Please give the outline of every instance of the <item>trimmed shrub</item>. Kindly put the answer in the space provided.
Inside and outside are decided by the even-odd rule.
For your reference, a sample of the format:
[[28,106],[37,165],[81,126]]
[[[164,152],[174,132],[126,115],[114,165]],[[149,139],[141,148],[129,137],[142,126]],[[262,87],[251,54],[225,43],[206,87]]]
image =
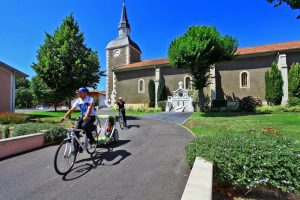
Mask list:
[[2,129],[2,134],[3,138],[9,138],[10,136],[9,126],[5,125],[7,126],[3,126]]
[[191,141],[186,147],[186,158],[190,166],[192,166],[195,159],[198,156],[209,161],[213,162],[215,174],[214,174],[216,182],[220,184],[225,183],[235,187],[243,187],[250,189],[263,185],[274,187],[286,192],[293,192],[300,191],[300,156],[299,141],[290,140],[283,137],[276,131],[270,128],[261,130],[261,134],[255,133],[221,135],[212,137],[211,136],[199,137]]
[[223,99],[215,99],[213,100],[212,101],[212,107],[216,108],[225,107],[226,107],[227,103],[227,101]]
[[25,123],[27,121],[28,117],[27,115],[19,113],[4,112],[0,112],[0,124],[16,124]]
[[300,106],[300,98],[296,97],[289,97],[289,98],[288,102],[289,106]]
[[288,79],[289,95],[290,99],[292,97],[296,97],[300,98],[300,64],[298,63],[293,63],[290,70],[289,69]]
[[246,96],[248,97],[245,97],[241,100],[240,105],[241,110],[247,112],[255,112],[256,107],[258,106],[262,106],[262,100],[260,98],[251,96]]
[[265,97],[269,105],[280,105],[281,103],[282,98],[283,94],[282,88],[283,82],[281,73],[277,66],[276,62],[273,62],[270,71],[266,71],[265,74],[265,92],[266,96]]
[[166,105],[167,101],[159,101],[158,104],[158,106],[161,110],[162,111],[164,112],[166,109]]
[[45,140],[46,143],[63,140],[66,136],[66,132],[68,132],[63,127],[52,125],[54,124],[40,123],[29,123],[25,124],[19,124],[14,126],[13,132],[13,136],[17,136],[31,134],[40,132],[44,132],[44,136]]
[[[148,85],[149,97],[150,102],[155,102],[155,82],[152,80],[150,80]],[[149,106],[150,108],[150,103]]]
[[261,107],[257,107],[255,112],[257,113],[264,114],[268,114],[274,112],[300,112],[300,106],[291,106],[293,107],[285,106],[259,106]]
[[155,102],[149,102],[149,108],[154,108],[155,106]]

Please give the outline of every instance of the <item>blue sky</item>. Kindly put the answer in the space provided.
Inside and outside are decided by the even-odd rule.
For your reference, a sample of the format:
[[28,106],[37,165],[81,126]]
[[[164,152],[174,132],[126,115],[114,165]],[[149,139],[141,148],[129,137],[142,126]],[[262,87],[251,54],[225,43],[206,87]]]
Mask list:
[[[254,46],[280,42],[300,40],[300,20],[295,19],[300,11],[293,11],[286,5],[276,8],[265,0],[245,1],[236,0],[220,1],[198,0],[174,0],[170,1],[152,0],[127,0],[126,3],[128,16],[131,27],[131,38],[141,47],[143,60],[167,57],[168,47],[173,38],[183,34],[190,25],[213,25],[223,34],[228,34],[237,38],[241,47]],[[101,70],[105,70],[105,48],[108,42],[118,36],[117,27],[120,20],[122,5],[122,0],[8,0],[1,0],[0,25],[0,60],[26,73],[32,77],[35,73],[31,66],[36,60],[36,52],[45,37],[45,32],[52,34],[65,17],[73,13],[75,18],[84,34],[87,46],[97,51],[100,59]],[[102,78],[98,87],[99,90],[105,90],[105,78]]]

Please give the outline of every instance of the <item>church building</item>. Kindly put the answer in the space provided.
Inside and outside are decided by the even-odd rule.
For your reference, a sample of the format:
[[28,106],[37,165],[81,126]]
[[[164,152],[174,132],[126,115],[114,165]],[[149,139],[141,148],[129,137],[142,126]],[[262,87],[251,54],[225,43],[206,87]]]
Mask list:
[[[192,91],[192,77],[187,70],[172,68],[167,58],[161,58],[141,61],[141,56],[142,52],[140,48],[130,37],[131,28],[127,16],[125,3],[123,3],[121,18],[118,28],[118,37],[107,44],[106,51],[106,57],[107,79],[106,86],[107,90],[106,101],[109,107],[114,106],[118,98],[121,97],[125,100],[126,104],[135,107],[148,106],[149,100],[148,85],[150,80],[154,80],[156,93],[158,88],[158,81],[162,75],[170,94],[177,89],[179,81],[183,83],[183,88]],[[246,96],[253,96],[261,98],[265,104],[265,72],[271,69],[271,65],[273,61],[277,62],[278,67],[281,71],[284,83],[283,88],[284,95],[282,101],[282,105],[287,104],[288,98],[288,70],[294,62],[300,62],[300,41],[288,42],[258,46],[243,48],[238,48],[234,61],[217,63],[211,71],[211,84],[204,91],[213,99],[225,99],[231,101],[241,99]]]

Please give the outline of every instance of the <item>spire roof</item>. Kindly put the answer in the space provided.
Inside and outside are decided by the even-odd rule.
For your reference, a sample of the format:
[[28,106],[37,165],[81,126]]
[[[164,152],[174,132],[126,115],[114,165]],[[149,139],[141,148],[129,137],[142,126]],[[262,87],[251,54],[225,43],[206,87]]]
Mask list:
[[122,28],[129,28],[130,30],[130,25],[128,19],[126,9],[125,1],[123,1],[123,5],[121,17],[119,25],[118,29],[119,27],[119,29]]

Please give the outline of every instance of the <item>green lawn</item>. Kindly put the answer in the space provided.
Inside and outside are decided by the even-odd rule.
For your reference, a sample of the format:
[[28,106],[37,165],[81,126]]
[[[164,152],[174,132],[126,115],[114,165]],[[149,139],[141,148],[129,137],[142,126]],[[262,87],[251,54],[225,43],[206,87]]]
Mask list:
[[196,135],[214,135],[231,133],[254,132],[260,132],[264,128],[272,128],[278,131],[283,135],[289,138],[295,139],[300,141],[300,113],[284,113],[260,114],[232,113],[223,113],[211,112],[209,113],[193,113],[184,125],[192,131]]
[[[46,122],[57,123],[59,122],[61,117],[63,117],[66,113],[67,111],[43,111],[39,112],[31,112],[26,114],[30,115],[30,119],[32,120]],[[80,111],[74,111],[72,114],[72,119],[74,119],[80,116]]]

